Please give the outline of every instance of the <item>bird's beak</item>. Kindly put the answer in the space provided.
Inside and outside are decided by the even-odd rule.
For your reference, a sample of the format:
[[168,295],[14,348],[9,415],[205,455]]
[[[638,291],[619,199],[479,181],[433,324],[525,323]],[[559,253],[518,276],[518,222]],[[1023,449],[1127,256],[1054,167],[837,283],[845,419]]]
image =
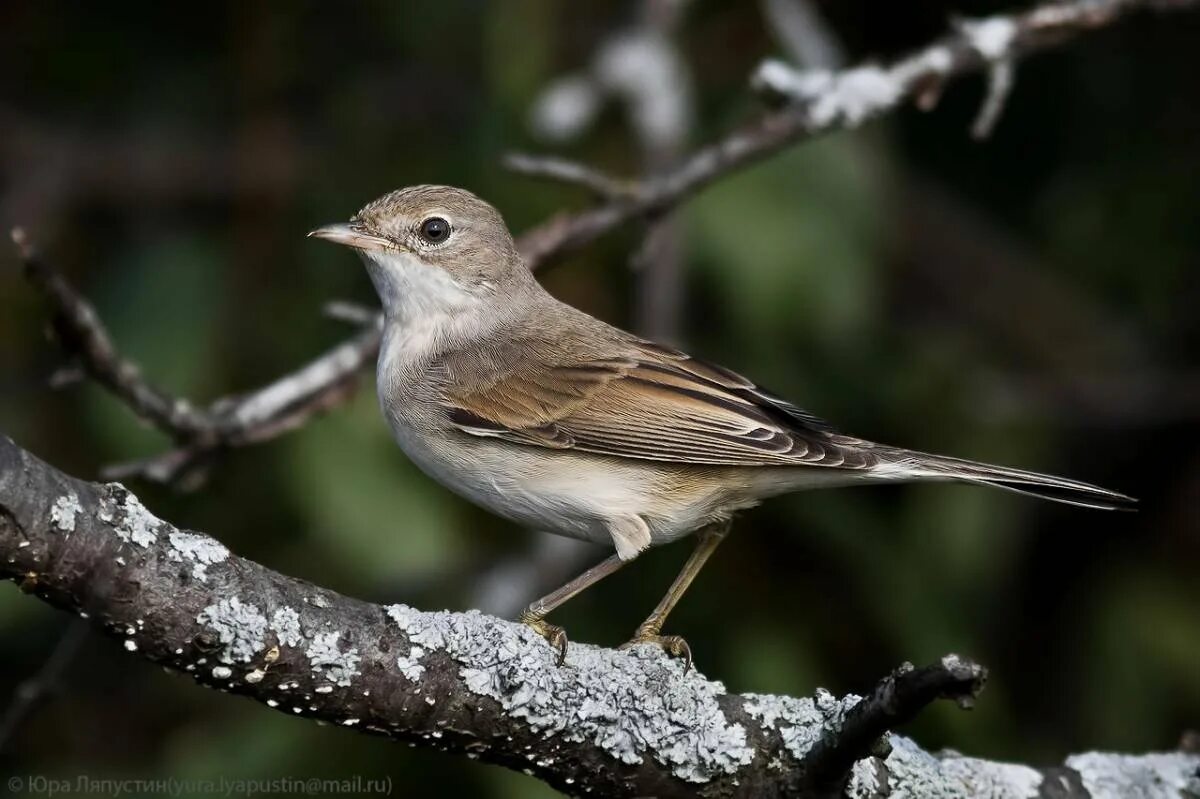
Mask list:
[[388,249],[392,245],[387,239],[368,233],[358,225],[341,223],[325,225],[309,232],[307,237],[315,237],[327,240],[363,251],[379,250]]

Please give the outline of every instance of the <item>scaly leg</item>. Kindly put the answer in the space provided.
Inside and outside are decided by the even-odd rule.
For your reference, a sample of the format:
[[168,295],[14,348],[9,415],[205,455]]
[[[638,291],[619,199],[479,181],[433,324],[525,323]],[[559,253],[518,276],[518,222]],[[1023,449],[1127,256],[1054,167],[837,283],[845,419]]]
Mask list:
[[622,645],[622,649],[642,643],[653,643],[659,645],[670,655],[685,658],[685,672],[690,668],[692,660],[690,648],[681,636],[674,635],[664,636],[661,632],[665,620],[729,530],[730,522],[722,521],[708,526],[697,534],[699,540],[690,556],[663,598],[650,615],[636,630],[633,639]]
[[545,616],[585,589],[618,570],[628,562],[614,554],[556,590],[529,605],[520,615],[518,621],[527,625],[545,638],[558,652],[557,665],[561,666],[565,661],[567,645],[567,636],[562,628],[545,621]]

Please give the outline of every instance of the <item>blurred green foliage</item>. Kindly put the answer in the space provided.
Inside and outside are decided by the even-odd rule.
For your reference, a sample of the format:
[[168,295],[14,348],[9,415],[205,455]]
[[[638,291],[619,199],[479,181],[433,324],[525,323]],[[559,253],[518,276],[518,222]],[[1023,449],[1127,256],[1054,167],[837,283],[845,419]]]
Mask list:
[[[1086,748],[1164,749],[1200,722],[1199,388],[1200,226],[1196,224],[1200,103],[1192,80],[1197,19],[1139,20],[1022,65],[1015,94],[991,142],[968,139],[981,84],[954,85],[933,114],[906,110],[865,130],[808,143],[720,182],[676,214],[685,240],[687,347],[745,372],[853,433],[889,442],[1077,476],[1141,496],[1139,515],[1097,514],[969,488],[930,486],[828,492],[784,498],[747,514],[670,623],[691,641],[700,669],[740,692],[860,691],[903,660],[922,662],[959,650],[991,666],[993,679],[973,714],[937,706],[910,729],[927,747],[1043,762]],[[516,231],[585,200],[574,190],[519,179],[498,167],[504,151],[543,148],[525,128],[530,106],[550,79],[583,67],[601,41],[633,20],[632,3],[221,3],[199,16],[169,5],[122,6],[11,2],[0,13],[0,223],[25,225],[94,301],[122,347],[161,385],[201,401],[260,385],[340,339],[348,330],[319,313],[328,299],[373,302],[369,285],[350,254],[304,241],[303,233],[398,185],[427,181],[465,185],[498,204]],[[135,485],[161,516],[216,534],[236,550],[279,569],[370,600],[465,608],[489,564],[529,551],[536,538],[461,502],[422,476],[389,441],[368,377],[355,401],[282,440],[231,454],[195,495]],[[304,722],[189,685],[91,637],[59,686],[0,753],[3,773],[203,777],[391,775],[400,793],[425,789],[507,798],[549,795],[527,777]],[[90,477],[104,464],[154,452],[165,443],[94,386],[45,387],[61,356],[43,337],[44,311],[7,252],[0,259],[0,429],[56,465]],[[776,51],[754,4],[696,0],[677,37],[696,79],[699,144],[755,112],[743,79],[760,57]],[[576,639],[618,643],[655,603],[685,554],[676,547],[652,553],[557,614]],[[1003,3],[820,3],[855,58],[901,53],[942,31],[948,14],[991,12]],[[627,268],[638,230],[612,234],[542,277],[554,293],[606,319],[627,324],[633,283]],[[9,589],[0,591],[0,705],[42,664],[68,620]],[[560,151],[618,173],[635,172],[640,159],[619,109],[606,109],[589,135]]]

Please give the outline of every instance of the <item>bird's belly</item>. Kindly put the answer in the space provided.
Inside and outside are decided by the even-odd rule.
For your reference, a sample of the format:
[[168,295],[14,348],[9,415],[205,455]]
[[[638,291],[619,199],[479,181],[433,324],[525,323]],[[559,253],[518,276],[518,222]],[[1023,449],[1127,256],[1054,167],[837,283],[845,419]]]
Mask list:
[[637,513],[650,525],[652,545],[665,544],[692,532],[710,520],[718,503],[703,490],[686,490],[675,471],[647,463],[631,463],[572,452],[539,450],[449,432],[419,432],[399,419],[389,419],[398,444],[410,459],[429,476],[461,496],[504,518],[539,530],[602,544],[612,544],[609,520]]

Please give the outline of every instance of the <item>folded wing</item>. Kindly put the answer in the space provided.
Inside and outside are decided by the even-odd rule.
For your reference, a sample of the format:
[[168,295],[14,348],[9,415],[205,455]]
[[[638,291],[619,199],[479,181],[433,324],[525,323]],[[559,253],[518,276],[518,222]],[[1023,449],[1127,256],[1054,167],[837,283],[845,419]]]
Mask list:
[[[490,378],[467,389],[448,388],[445,408],[450,420],[465,432],[532,446],[576,450],[615,457],[668,462],[732,466],[801,465],[867,470],[879,462],[870,444],[836,434],[825,422],[774,396],[740,375],[663,346],[629,339],[615,355],[585,355],[572,348],[551,348],[526,348],[513,368],[496,368]],[[537,362],[529,362],[530,352],[541,353]]]

